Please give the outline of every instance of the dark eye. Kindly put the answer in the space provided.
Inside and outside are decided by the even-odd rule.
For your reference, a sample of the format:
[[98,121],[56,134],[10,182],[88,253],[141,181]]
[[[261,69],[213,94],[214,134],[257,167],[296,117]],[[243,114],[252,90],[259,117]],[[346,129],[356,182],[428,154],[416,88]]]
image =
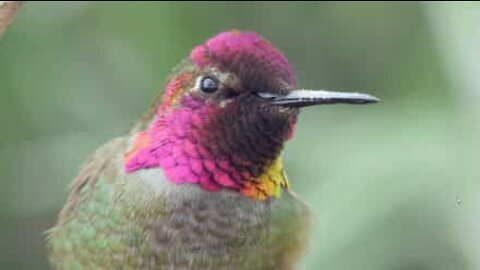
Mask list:
[[202,78],[201,82],[200,83],[200,88],[203,92],[208,93],[213,93],[218,90],[219,86],[219,83],[217,78],[209,76]]

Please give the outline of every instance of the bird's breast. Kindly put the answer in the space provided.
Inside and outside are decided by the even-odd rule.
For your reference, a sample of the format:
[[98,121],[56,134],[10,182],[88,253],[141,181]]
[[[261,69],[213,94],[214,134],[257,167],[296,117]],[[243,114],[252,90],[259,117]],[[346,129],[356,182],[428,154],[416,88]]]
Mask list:
[[263,201],[255,200],[235,191],[225,190],[214,192],[207,191],[194,184],[177,185],[168,181],[162,181],[163,174],[160,168],[148,171],[140,172],[137,176],[159,196],[163,198],[164,216],[153,217],[148,221],[147,228],[148,240],[154,252],[156,260],[161,260],[168,265],[177,268],[183,266],[193,269],[235,269],[236,264],[241,269],[250,264],[250,269],[264,268],[264,266],[277,264],[283,251],[297,240],[291,235],[297,235],[303,225],[305,210],[305,206],[287,191],[279,198],[274,198]]

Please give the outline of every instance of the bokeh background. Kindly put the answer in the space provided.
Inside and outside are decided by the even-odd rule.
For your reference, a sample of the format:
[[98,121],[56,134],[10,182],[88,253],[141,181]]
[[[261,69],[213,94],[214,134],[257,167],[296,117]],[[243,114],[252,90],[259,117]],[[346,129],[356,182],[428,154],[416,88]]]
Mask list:
[[67,188],[82,161],[99,145],[128,130],[149,105],[152,97],[162,88],[170,71],[193,47],[218,32],[234,28],[257,31],[283,51],[296,69],[302,87],[338,90],[361,90],[381,97],[382,103],[372,106],[326,106],[306,109],[300,117],[296,138],[287,146],[286,165],[293,187],[310,206],[315,215],[309,252],[302,263],[302,269],[368,269],[421,270],[480,269],[480,205],[479,164],[480,106],[480,3],[387,3],[377,2],[267,3],[229,3],[197,2],[183,3],[31,2],[26,4],[0,44],[0,269],[49,269],[44,246],[44,232],[53,225],[57,214],[67,196]]

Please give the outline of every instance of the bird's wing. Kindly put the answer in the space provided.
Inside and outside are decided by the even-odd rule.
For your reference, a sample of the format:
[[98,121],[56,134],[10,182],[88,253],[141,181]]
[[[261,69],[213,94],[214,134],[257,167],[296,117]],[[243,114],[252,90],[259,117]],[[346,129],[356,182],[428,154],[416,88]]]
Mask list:
[[[122,137],[119,137],[108,142],[96,150],[82,165],[78,174],[72,183],[70,189],[70,194],[66,203],[59,216],[59,222],[63,222],[69,219],[76,208],[81,201],[85,200],[85,187],[94,186],[101,176],[107,180],[114,181],[117,177],[114,167],[109,170],[105,170],[108,166],[106,165],[114,165],[116,154],[123,153],[126,146],[126,139]],[[111,175],[101,175],[106,173]]]
[[[286,205],[284,213],[280,212],[280,214],[287,223],[282,227],[289,239],[288,244],[284,245],[280,252],[281,263],[284,267],[292,265],[292,268],[298,261],[308,244],[308,236],[310,232],[311,217],[312,213],[306,204],[300,199],[297,196],[292,190],[288,190],[282,195],[285,197]],[[291,269],[287,267],[279,269]],[[278,223],[282,225],[282,222]]]
[[275,266],[271,269],[294,269],[301,255],[308,244],[307,237],[310,227],[311,212],[305,203],[297,197],[295,193],[291,190],[285,190],[281,198],[277,200],[277,203],[272,204],[270,225],[271,224],[269,239],[270,238],[273,256],[275,258]]
[[[100,147],[84,164],[73,183],[68,200],[61,212],[56,226],[50,230],[48,238],[50,255],[50,259],[57,269],[138,269],[143,265],[142,256],[138,256],[145,244],[144,229],[137,222],[144,213],[137,210],[145,204],[130,196],[138,191],[127,191],[128,181],[123,169],[123,155],[128,143],[125,138],[117,138]],[[137,198],[143,198],[145,193],[139,193]],[[126,193],[130,193],[127,197]]]

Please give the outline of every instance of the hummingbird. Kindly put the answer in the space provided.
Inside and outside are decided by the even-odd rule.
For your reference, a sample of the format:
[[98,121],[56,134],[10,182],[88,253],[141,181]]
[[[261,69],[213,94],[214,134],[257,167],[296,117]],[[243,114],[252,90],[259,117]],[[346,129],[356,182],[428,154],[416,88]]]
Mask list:
[[150,108],[127,134],[114,139],[97,149],[82,167],[71,187],[70,194],[59,215],[57,223],[48,233],[48,246],[50,260],[56,269],[294,269],[307,245],[310,210],[291,189],[282,159],[285,143],[293,137],[299,111],[302,107],[325,104],[365,104],[378,102],[377,98],[367,94],[298,89],[295,72],[283,54],[268,41],[256,33],[233,30],[218,34],[192,50],[189,56],[174,71],[162,92],[154,100]]

